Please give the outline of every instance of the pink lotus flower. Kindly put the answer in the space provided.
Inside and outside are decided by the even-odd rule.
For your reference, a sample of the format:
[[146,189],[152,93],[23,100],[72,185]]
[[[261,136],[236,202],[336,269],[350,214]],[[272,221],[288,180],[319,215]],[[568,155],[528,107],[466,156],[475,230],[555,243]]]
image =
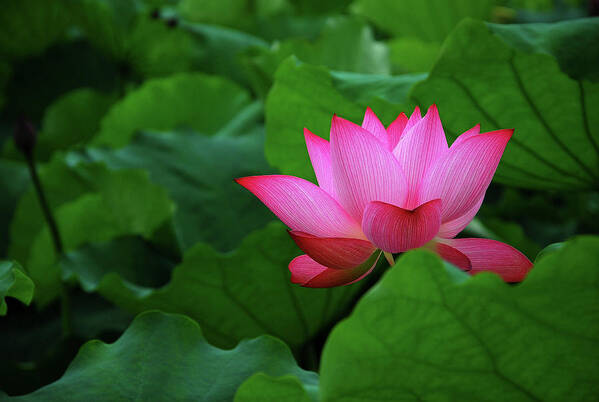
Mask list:
[[486,191],[513,130],[505,129],[481,134],[479,124],[463,133],[448,147],[436,106],[432,105],[424,118],[417,107],[409,120],[403,112],[386,129],[369,107],[366,111],[362,127],[333,115],[329,142],[304,129],[304,133],[308,152],[318,181],[319,186],[300,178],[283,175],[253,176],[235,180],[254,194],[291,229],[289,234],[305,253],[292,260],[289,266],[293,282],[308,287],[330,287],[354,283],[371,272],[383,252],[392,265],[393,254],[424,246],[436,252],[444,259],[469,272],[493,271],[507,281],[521,281],[533,265],[522,253],[508,245],[494,240],[473,238],[453,239],[471,221],[481,206]]

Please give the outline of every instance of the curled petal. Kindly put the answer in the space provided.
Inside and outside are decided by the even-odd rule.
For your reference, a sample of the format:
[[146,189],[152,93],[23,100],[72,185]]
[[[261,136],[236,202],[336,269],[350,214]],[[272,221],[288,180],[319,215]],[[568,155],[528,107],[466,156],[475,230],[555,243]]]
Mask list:
[[389,204],[377,201],[369,203],[365,210],[362,225],[366,237],[376,246],[386,252],[394,253],[401,252],[420,247],[430,241],[438,232],[441,222],[441,200],[432,200],[412,210],[408,210]]
[[289,231],[290,235],[299,247],[315,261],[329,268],[338,269],[351,269],[365,262],[374,252],[375,248],[369,241],[351,238],[326,238],[316,237],[303,232],[293,231]]
[[364,238],[359,225],[329,194],[311,182],[293,176],[277,175],[267,175],[265,176],[252,176],[236,179],[236,182],[250,191],[255,195],[284,223],[293,230],[297,230],[321,237],[347,237]]
[[365,262],[359,266],[351,269],[333,269],[322,265],[313,260],[307,255],[301,255],[292,260],[289,265],[289,269],[291,272],[291,281],[305,287],[323,288],[347,285],[354,283],[360,280],[370,273],[376,265],[381,254],[378,250]]
[[450,150],[443,156],[428,170],[421,187],[420,202],[439,198],[443,200],[443,210],[442,215],[444,223],[453,220],[463,215],[476,205],[484,194],[493,176],[506,145],[514,130],[499,130],[496,131],[472,136],[456,146],[452,146]]
[[387,132],[384,126],[370,107],[367,107],[363,120],[362,127],[373,135],[380,141],[387,146],[388,141]]
[[400,139],[408,122],[407,116],[402,112],[389,126],[387,129],[388,141],[390,150],[393,150],[396,146]]
[[409,192],[406,208],[414,208],[418,203],[419,188],[424,177],[429,168],[443,155],[447,152],[448,146],[436,105],[433,104],[429,109],[425,117],[412,127],[404,132],[399,142],[393,151],[394,155],[400,163],[408,180]]
[[356,220],[361,221],[364,208],[371,201],[377,200],[402,206],[405,201],[407,190],[406,178],[399,163],[385,146],[367,131],[360,127],[344,119],[335,116],[332,123],[331,134],[331,156],[335,186],[337,198],[341,204]]
[[319,185],[321,188],[334,197],[334,190],[331,164],[330,145],[328,141],[310,132],[308,129],[304,128],[304,132],[305,140],[310,159]]
[[501,276],[506,282],[521,282],[533,266],[529,259],[520,252],[511,246],[501,242],[489,239],[471,238],[465,238],[463,239],[438,239],[438,242],[445,246],[436,250],[442,258],[446,259],[463,269],[467,269],[455,262],[451,261],[451,255],[455,255],[456,251],[468,257],[471,265],[470,272],[475,273],[486,271],[494,272]]
[[456,266],[465,271],[469,271],[473,268],[469,258],[463,253],[457,249],[446,244],[438,242],[432,242],[430,249],[438,254],[442,258],[446,261]]

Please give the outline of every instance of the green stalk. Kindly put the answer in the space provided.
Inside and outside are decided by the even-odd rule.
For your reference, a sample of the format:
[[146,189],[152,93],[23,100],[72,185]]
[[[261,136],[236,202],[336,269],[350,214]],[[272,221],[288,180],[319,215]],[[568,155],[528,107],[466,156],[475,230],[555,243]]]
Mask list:
[[[32,153],[25,153],[25,156],[33,184],[45,219],[48,225],[55,250],[59,258],[63,255],[63,246],[56,222],[54,218],[48,202],[42,185],[38,175],[34,159]],[[71,332],[71,310],[68,290],[65,284],[61,282],[61,311],[62,333],[65,338],[69,336]]]

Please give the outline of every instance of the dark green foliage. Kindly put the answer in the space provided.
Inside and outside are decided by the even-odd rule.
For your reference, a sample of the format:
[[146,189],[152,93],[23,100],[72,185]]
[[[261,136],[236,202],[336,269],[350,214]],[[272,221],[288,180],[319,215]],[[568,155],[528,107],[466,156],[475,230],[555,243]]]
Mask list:
[[[599,395],[599,298],[599,19],[587,17],[585,1],[514,0],[4,0],[0,17],[0,400],[51,401],[187,400],[244,402],[423,401],[588,401]],[[303,288],[290,282],[289,262],[301,252],[272,212],[233,179],[253,175],[288,174],[315,181],[303,136],[304,127],[327,140],[333,113],[360,124],[369,105],[387,126],[400,112],[425,111],[433,103],[438,106],[448,143],[479,122],[483,131],[516,128],[477,216],[459,236],[492,238],[515,246],[536,264],[522,284],[506,284],[490,272],[471,277],[421,249],[397,257],[394,268],[381,260],[372,274],[354,285],[329,289]],[[14,143],[16,122],[27,122],[36,132],[35,141]],[[43,194],[34,188],[25,156],[34,159]]]

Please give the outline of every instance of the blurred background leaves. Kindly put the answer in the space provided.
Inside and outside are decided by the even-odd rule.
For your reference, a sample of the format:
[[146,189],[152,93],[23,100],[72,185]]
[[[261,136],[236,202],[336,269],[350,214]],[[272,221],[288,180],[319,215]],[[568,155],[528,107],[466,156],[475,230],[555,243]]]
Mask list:
[[[205,396],[205,400],[265,401],[364,400],[368,396],[464,400],[473,395],[521,400],[564,400],[568,388],[570,400],[584,400],[596,392],[597,306],[597,238],[574,236],[599,233],[599,83],[599,26],[597,2],[577,0],[336,0],[332,1],[300,0],[5,0],[0,20],[0,312],[0,394],[27,395],[23,400],[74,399],[114,400],[143,394],[165,399]],[[360,124],[367,105],[388,125],[401,111],[426,108],[437,103],[449,142],[479,122],[483,132],[501,128],[516,128],[479,214],[463,235],[493,238],[512,244],[539,263],[525,283],[510,288],[489,274],[471,279],[422,251],[407,254],[377,285],[384,263],[368,279],[347,287],[323,290],[301,288],[290,283],[287,263],[300,252],[268,209],[232,180],[238,176],[284,173],[315,180],[301,134],[304,127],[327,139],[333,112]],[[24,159],[11,139],[17,117],[26,116],[39,131],[35,155],[40,178],[64,245],[63,255],[56,252]],[[61,335],[65,291],[70,301],[70,332]],[[453,298],[445,307],[438,307],[441,296]],[[466,335],[455,332],[466,325],[473,330]],[[465,371],[480,380],[465,382]],[[337,325],[360,301],[350,318]],[[153,390],[149,384],[170,384]]]

